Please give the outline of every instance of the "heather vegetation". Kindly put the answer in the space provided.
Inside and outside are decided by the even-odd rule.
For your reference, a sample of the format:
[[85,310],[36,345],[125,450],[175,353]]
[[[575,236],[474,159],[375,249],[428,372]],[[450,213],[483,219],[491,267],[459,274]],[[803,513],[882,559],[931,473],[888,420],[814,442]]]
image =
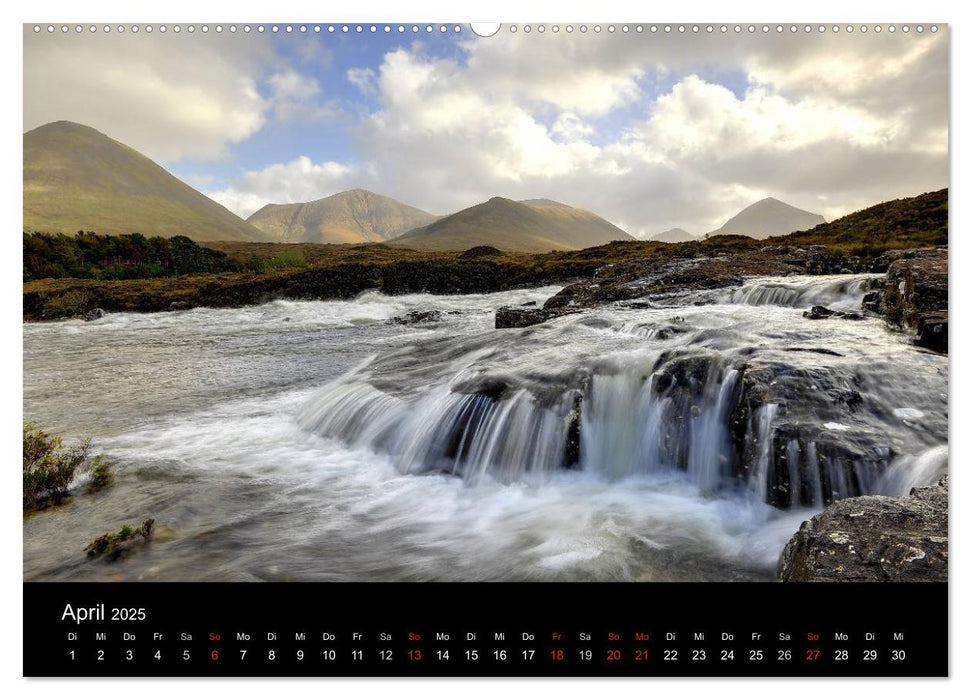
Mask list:
[[904,248],[915,248],[948,245],[948,189],[943,189],[913,197],[884,202],[817,226],[812,229],[766,240],[770,242],[793,245],[822,244],[840,249],[851,249],[857,254]]

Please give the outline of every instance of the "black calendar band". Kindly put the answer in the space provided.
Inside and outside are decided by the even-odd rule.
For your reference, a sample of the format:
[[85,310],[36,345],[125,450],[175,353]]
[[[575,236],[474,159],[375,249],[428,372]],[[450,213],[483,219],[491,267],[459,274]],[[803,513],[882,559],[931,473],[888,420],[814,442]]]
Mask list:
[[378,676],[690,676],[707,677],[946,676],[948,672],[947,584],[803,584],[737,583],[730,585],[679,583],[285,583],[24,583],[25,676],[296,676],[319,677]]

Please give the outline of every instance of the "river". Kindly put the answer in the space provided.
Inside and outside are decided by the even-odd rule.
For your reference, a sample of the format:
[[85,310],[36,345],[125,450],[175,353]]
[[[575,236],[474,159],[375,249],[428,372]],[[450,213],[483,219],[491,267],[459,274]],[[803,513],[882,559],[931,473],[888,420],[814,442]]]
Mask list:
[[[772,580],[783,544],[805,520],[832,499],[864,493],[901,494],[935,480],[947,466],[948,358],[913,347],[876,318],[808,320],[801,313],[812,304],[859,310],[866,276],[757,278],[736,289],[679,294],[642,309],[617,305],[571,314],[531,328],[494,330],[494,310],[502,305],[542,304],[558,287],[464,296],[364,294],[354,301],[276,301],[257,307],[111,315],[98,320],[24,324],[24,418],[70,440],[88,436],[114,465],[116,485],[98,495],[83,494],[24,520],[24,580],[376,581],[629,580],[651,581]],[[112,563],[87,560],[82,550],[97,534],[154,517],[157,539],[142,552]],[[438,321],[410,325],[388,323],[394,317],[430,309],[441,313]]]

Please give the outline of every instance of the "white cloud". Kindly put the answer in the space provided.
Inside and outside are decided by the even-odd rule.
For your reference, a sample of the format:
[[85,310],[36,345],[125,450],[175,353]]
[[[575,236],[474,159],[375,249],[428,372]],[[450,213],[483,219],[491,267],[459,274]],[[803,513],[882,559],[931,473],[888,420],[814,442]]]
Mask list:
[[741,100],[725,87],[706,82],[694,74],[673,85],[671,92],[657,99],[650,119],[644,126],[642,138],[646,148],[671,158],[699,156],[710,159],[720,159],[757,150],[777,151],[781,154],[821,142],[838,141],[852,147],[889,145],[899,129],[893,120],[878,118],[858,108],[843,106],[836,102],[810,98],[793,101],[760,87],[751,88]]
[[[224,158],[230,146],[246,141],[259,132],[271,117],[286,121],[315,121],[335,116],[336,108],[332,102],[323,102],[319,83],[286,65],[263,37],[189,34],[143,35],[120,34],[36,35],[26,26],[24,32],[24,128],[28,130],[46,123],[64,119],[89,125],[164,164],[184,159],[203,160]],[[327,62],[330,52],[315,51],[315,60]],[[260,84],[265,78],[267,89],[261,95]]]
[[353,168],[335,162],[313,163],[309,157],[302,156],[288,163],[271,165],[261,169],[246,172],[234,186],[222,190],[206,192],[208,196],[245,218],[268,203],[287,203],[312,201],[355,186],[354,180],[357,175]]
[[241,42],[219,37],[184,35],[166,36],[164,41],[153,41],[148,37],[125,35],[34,36],[30,31],[24,41],[24,126],[26,130],[62,118],[89,125],[164,163],[188,156],[201,159],[224,156],[227,145],[246,141],[264,125],[268,102],[258,92],[256,74],[268,54],[258,41]]
[[371,95],[377,92],[376,77],[374,71],[370,68],[352,68],[347,71],[346,75],[349,82],[359,89],[364,95]]
[[312,122],[331,119],[340,112],[334,102],[324,103],[320,102],[321,90],[319,83],[315,78],[303,75],[291,69],[273,74],[267,79],[271,89],[270,101],[277,119],[283,122]]

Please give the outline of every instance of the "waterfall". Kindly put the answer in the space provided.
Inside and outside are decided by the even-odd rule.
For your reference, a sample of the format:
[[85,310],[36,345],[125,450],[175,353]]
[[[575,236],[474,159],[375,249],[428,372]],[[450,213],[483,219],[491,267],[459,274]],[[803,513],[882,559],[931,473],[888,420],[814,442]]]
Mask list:
[[940,445],[928,449],[917,455],[903,455],[894,460],[890,466],[880,477],[876,487],[877,493],[893,496],[900,496],[908,494],[911,489],[933,485],[947,473],[948,467],[948,445]]
[[764,374],[743,382],[747,367],[713,350],[684,349],[662,353],[641,353],[589,368],[587,372],[516,376],[476,371],[471,363],[451,357],[438,375],[426,372],[406,386],[371,376],[373,368],[361,367],[320,391],[304,408],[298,419],[304,430],[389,456],[400,471],[407,474],[450,473],[473,484],[487,479],[504,483],[545,481],[562,469],[578,469],[608,481],[659,474],[680,474],[708,497],[745,483],[760,501],[782,509],[805,507],[821,508],[834,500],[863,494],[906,491],[912,484],[923,484],[944,468],[946,452],[892,460],[889,448],[868,441],[866,435],[809,423],[786,400],[764,401]]
[[773,450],[773,423],[779,404],[769,403],[759,408],[756,414],[754,433],[758,456],[752,474],[751,483],[761,502],[769,502],[769,490],[770,470],[772,466]]
[[723,303],[740,304],[758,306],[768,305],[788,307],[799,307],[815,305],[835,305],[856,309],[860,308],[863,296],[876,276],[855,276],[851,278],[840,276],[788,282],[777,280],[753,280],[725,294],[722,299]]
[[688,466],[688,472],[694,482],[707,492],[714,491],[723,478],[731,477],[733,472],[733,462],[731,449],[729,443],[728,414],[732,407],[738,371],[730,368],[722,377],[714,377],[706,384],[705,397],[699,415],[693,416],[690,423],[691,437]]
[[580,468],[612,480],[662,471],[682,471],[705,492],[715,492],[724,480],[732,477],[736,464],[729,432],[729,415],[736,402],[739,371],[727,366],[717,357],[690,357],[686,363],[668,362],[652,372],[632,371],[593,375],[585,392],[581,387],[568,388],[555,396],[538,397],[525,388],[502,396],[457,392],[444,384],[410,396],[396,396],[371,386],[365,373],[354,373],[321,391],[305,408],[298,420],[305,430],[391,455],[402,473],[437,472],[455,473],[473,482],[488,477],[508,482],[544,476],[578,462]]

